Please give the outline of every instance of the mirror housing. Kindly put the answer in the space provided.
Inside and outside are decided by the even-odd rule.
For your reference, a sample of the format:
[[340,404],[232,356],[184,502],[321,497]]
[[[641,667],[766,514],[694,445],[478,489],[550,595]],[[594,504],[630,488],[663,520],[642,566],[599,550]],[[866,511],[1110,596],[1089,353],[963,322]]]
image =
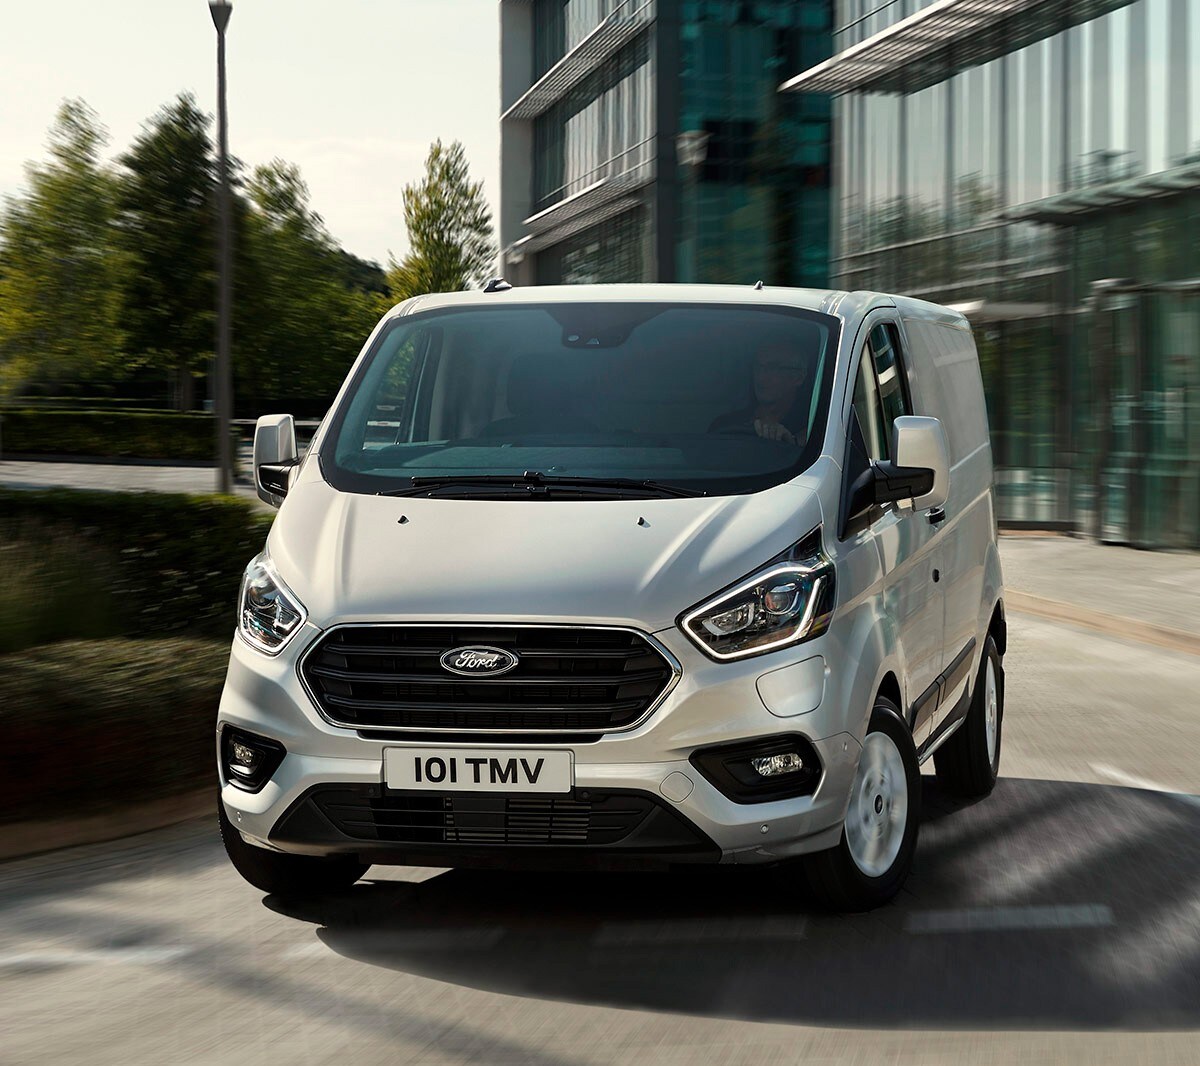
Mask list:
[[274,507],[280,506],[290,487],[291,477],[299,463],[294,418],[289,414],[264,415],[257,420],[253,448],[253,465],[256,491],[260,499]]
[[934,486],[934,471],[928,468],[900,466],[890,461],[879,461],[873,465],[874,479],[873,486],[874,501],[877,505],[896,504],[911,504],[912,500],[928,493]]
[[905,489],[905,495],[893,498],[902,501],[911,498],[914,510],[927,510],[942,507],[949,496],[950,468],[948,448],[943,427],[937,418],[921,416],[900,416],[894,420],[892,450],[894,466],[908,473],[921,472],[931,474],[932,478],[908,479],[911,483],[906,486],[896,485],[896,490]]

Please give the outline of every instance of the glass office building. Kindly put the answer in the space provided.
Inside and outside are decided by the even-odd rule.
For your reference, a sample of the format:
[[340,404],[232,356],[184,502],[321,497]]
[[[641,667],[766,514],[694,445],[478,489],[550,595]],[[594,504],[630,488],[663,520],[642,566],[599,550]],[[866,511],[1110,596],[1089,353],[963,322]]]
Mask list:
[[833,93],[836,137],[832,283],[840,288],[895,291],[957,306],[971,318],[981,350],[1004,522],[1072,528],[1110,540],[1147,546],[1200,547],[1200,0],[839,0],[832,58],[805,68],[785,85],[786,94]]
[[501,241],[507,279],[519,283],[670,281],[828,285],[829,271],[830,99],[821,95],[783,96],[776,91],[783,78],[832,54],[831,0],[501,0]]

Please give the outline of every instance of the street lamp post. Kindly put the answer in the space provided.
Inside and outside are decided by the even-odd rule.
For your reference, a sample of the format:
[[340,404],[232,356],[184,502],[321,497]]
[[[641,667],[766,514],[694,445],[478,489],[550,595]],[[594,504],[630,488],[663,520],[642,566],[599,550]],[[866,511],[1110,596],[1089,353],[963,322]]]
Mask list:
[[216,491],[227,494],[232,492],[232,452],[230,434],[232,410],[231,361],[231,222],[226,94],[225,33],[232,10],[230,0],[210,0],[209,7],[218,38],[217,64],[218,68],[218,302],[215,380],[215,397],[218,468]]

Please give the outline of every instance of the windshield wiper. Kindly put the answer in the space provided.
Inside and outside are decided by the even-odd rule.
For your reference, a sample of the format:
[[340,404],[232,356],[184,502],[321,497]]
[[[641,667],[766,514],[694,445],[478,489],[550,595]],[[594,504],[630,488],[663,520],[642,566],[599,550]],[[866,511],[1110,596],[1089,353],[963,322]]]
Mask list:
[[565,493],[575,492],[581,495],[629,495],[639,497],[692,497],[705,496],[703,492],[646,479],[545,475],[537,471],[526,471],[519,475],[506,474],[414,476],[410,478],[411,486],[379,492],[384,496],[415,496],[433,493],[440,489],[469,488],[475,486],[492,490],[480,494],[495,495],[495,490],[507,487],[519,496],[540,497],[552,495],[557,488]]

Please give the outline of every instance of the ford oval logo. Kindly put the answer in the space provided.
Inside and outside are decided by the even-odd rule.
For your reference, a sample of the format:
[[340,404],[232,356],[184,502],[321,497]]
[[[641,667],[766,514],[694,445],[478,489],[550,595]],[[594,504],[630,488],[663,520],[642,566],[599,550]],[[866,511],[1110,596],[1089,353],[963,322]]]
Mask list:
[[452,649],[441,655],[440,662],[443,668],[452,673],[461,676],[489,678],[501,675],[514,669],[519,661],[516,655],[503,649],[481,646],[471,646]]

